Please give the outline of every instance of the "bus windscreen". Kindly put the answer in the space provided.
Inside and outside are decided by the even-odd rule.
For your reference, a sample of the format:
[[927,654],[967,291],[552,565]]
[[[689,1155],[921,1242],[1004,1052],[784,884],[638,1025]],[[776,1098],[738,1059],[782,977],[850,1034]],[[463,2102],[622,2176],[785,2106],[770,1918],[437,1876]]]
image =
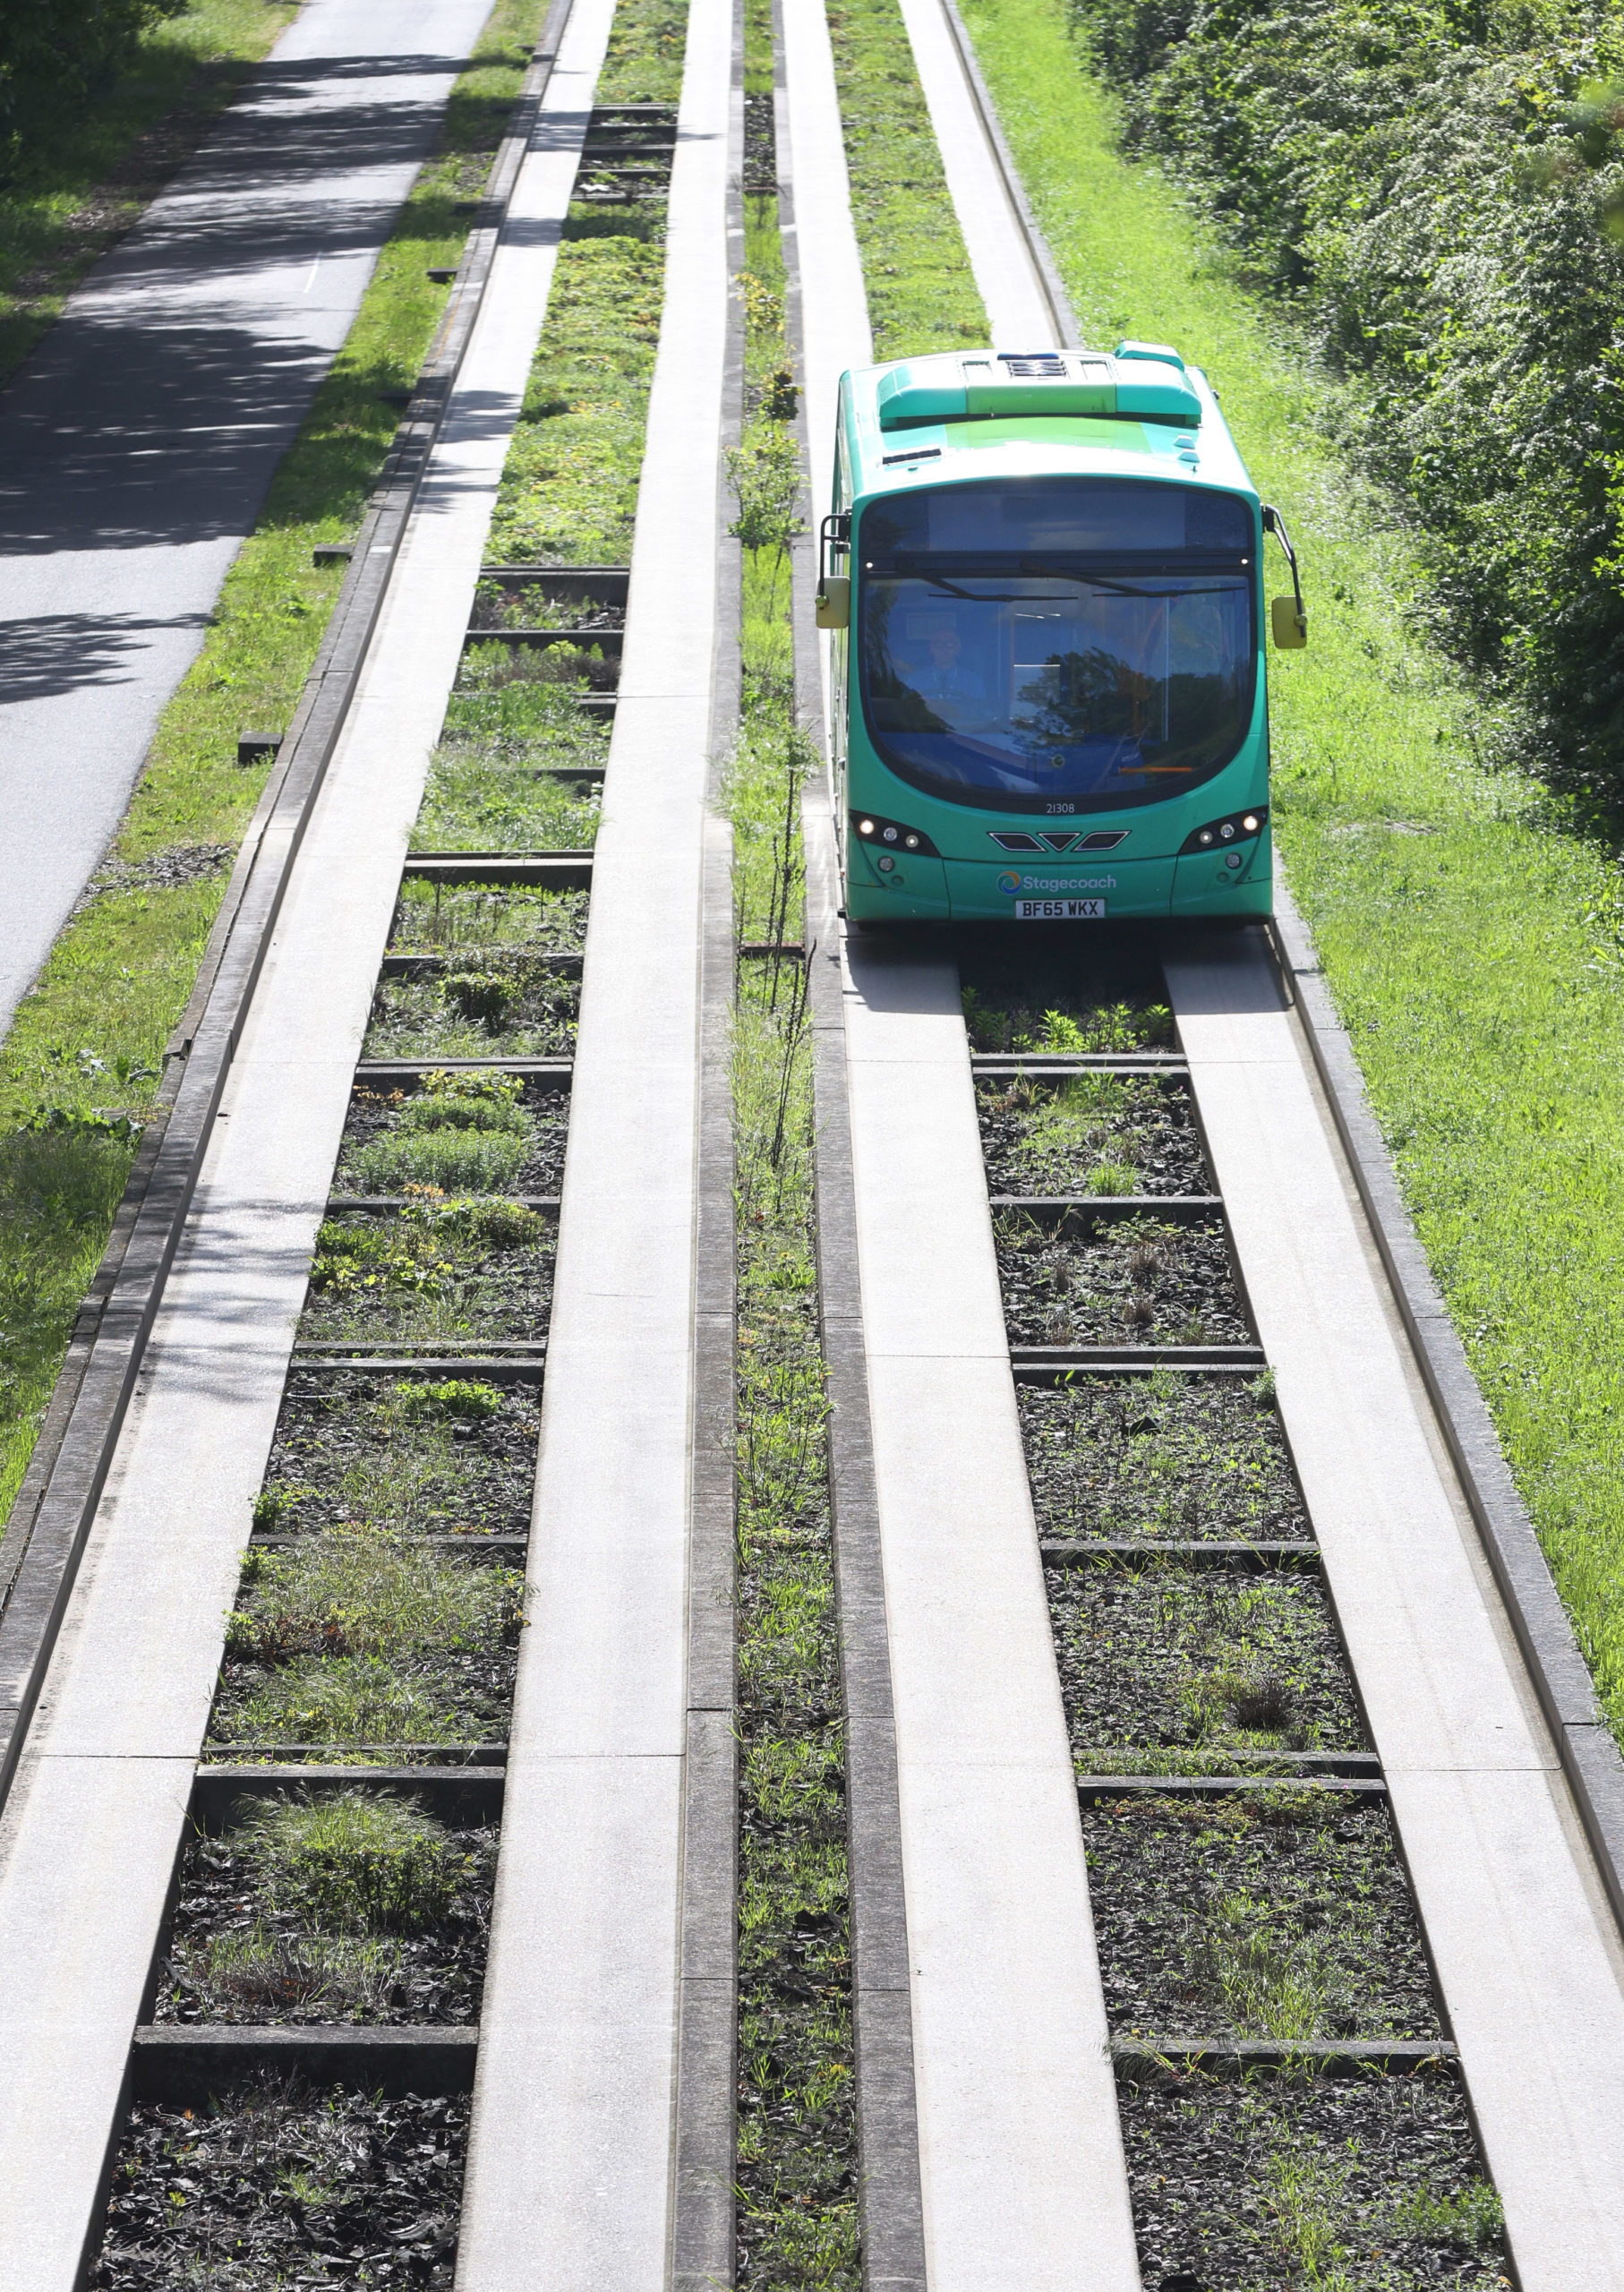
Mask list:
[[1174,796],[1211,776],[1235,756],[1251,724],[1257,674],[1249,508],[1237,498],[1179,487],[1076,481],[1069,517],[1054,480],[1040,499],[1022,487],[968,486],[922,491],[868,507],[859,533],[861,694],[869,733],[882,758],[909,782],[952,800],[1015,809],[1115,808]]

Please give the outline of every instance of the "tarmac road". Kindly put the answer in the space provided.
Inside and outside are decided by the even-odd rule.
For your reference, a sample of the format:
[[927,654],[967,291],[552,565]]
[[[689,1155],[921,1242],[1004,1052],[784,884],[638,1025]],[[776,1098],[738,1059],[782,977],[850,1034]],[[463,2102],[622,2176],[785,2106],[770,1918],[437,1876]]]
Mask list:
[[197,654],[224,577],[355,312],[383,241],[432,139],[448,94],[489,13],[490,0],[310,0],[202,150],[72,298],[61,320],[0,399],[0,973],[1,1035],[118,825],[161,711]]

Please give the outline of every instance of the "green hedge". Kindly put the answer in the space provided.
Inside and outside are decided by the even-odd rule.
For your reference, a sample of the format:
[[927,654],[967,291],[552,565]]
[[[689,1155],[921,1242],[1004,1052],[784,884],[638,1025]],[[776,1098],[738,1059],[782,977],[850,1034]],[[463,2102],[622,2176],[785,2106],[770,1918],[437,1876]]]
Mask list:
[[1310,329],[1338,389],[1338,422],[1366,467],[1408,497],[1449,644],[1516,702],[1518,746],[1591,817],[1616,824],[1624,808],[1624,104],[1610,79],[1624,61],[1624,14],[1560,11],[1548,0],[1074,0],[1074,25],[1095,63],[1123,93],[1128,148],[1159,154],[1225,222],[1249,280],[1278,290]]

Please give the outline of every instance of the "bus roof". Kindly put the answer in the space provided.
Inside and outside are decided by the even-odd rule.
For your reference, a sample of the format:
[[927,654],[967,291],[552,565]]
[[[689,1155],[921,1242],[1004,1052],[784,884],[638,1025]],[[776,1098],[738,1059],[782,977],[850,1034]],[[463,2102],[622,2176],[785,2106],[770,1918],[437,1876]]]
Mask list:
[[842,378],[841,423],[849,458],[853,499],[947,480],[1067,474],[1161,478],[1185,484],[1209,484],[1257,498],[1206,378],[1166,346],[1123,342],[1113,354],[1067,352],[940,354],[854,371]]

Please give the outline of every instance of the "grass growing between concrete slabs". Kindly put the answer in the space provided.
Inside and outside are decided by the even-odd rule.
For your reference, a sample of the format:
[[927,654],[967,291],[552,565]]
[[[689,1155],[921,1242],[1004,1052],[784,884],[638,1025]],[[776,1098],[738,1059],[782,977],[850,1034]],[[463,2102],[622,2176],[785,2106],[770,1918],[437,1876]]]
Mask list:
[[500,1740],[505,1733],[525,1586],[518,1571],[389,1530],[336,1528],[319,1531],[269,1553],[250,1547],[237,1606],[228,1619],[225,1663],[210,1733],[220,1741],[367,1745]]
[[1270,2039],[1287,2042],[1359,2036],[1431,2042],[1441,2035],[1418,1925],[1386,1807],[1324,1790],[1281,1787],[1243,1796],[1114,1799],[1084,1806],[1082,1825],[1108,2017],[1114,2035],[1133,2039]]
[[1150,1076],[1094,1072],[1048,1080],[1027,1073],[977,1083],[977,1106],[989,1188],[994,1193],[1033,1196],[1184,1194],[1210,1191],[1211,1184],[1186,1088]]
[[[1080,1771],[1096,1774],[1142,1771],[1244,1773],[1284,1753],[1363,1751],[1369,1747],[1328,1599],[1314,1569],[1260,1572],[1158,1560],[1140,1567],[1107,1561],[1047,1567],[1046,1583],[1068,1730]],[[1126,1771],[1120,1761],[1128,1749],[1136,1755]]]
[[60,312],[66,296],[89,269],[137,220],[144,209],[207,138],[219,115],[297,13],[291,0],[196,0],[182,15],[150,29],[110,82],[90,92],[32,93],[0,197],[0,385],[4,384]]
[[1159,1368],[1148,1376],[1107,1379],[1070,1374],[1053,1385],[1020,1385],[1016,1393],[1039,1535],[1047,1537],[1106,1540],[1312,1542],[1267,1375],[1247,1381],[1225,1374],[1203,1376]]
[[573,1055],[580,992],[579,977],[539,955],[519,951],[484,949],[476,962],[410,979],[386,979],[377,987],[363,1054],[368,1058],[515,1056],[567,1058]]
[[303,1342],[420,1346],[452,1353],[501,1343],[538,1341],[544,1336],[551,1308],[556,1233],[553,1219],[518,1202],[483,1197],[414,1202],[396,1217],[363,1213],[328,1219],[319,1231],[308,1300],[298,1330]]
[[523,1535],[527,1532],[539,1435],[539,1386],[492,1384],[476,1376],[404,1378],[390,1382],[370,1375],[296,1373],[290,1379],[253,1524],[256,1535],[288,1535],[329,1527],[389,1529],[407,1535]]
[[[577,201],[565,222],[548,315],[502,477],[489,547],[493,562],[624,564],[629,558],[651,386],[662,310],[665,217],[663,199],[611,208]],[[619,0],[596,104],[678,103],[688,21],[686,0]]]
[[400,212],[343,349],[273,481],[263,512],[227,576],[200,657],[163,715],[120,834],[81,911],[65,928],[0,1049],[0,1521],[9,1513],[50,1397],[77,1308],[98,1263],[163,1065],[163,1048],[191,993],[234,852],[263,787],[264,769],[236,765],[236,737],[244,727],[286,724],[338,594],[342,569],[312,568],[312,545],[347,538],[358,523],[392,441],[400,411],[384,397],[414,382],[447,298],[425,269],[458,260],[470,218],[455,210],[482,190],[544,12],[543,0],[499,0],[472,67],[457,81],[437,147]]
[[335,1189],[340,1194],[384,1195],[417,1193],[427,1205],[431,1188],[440,1195],[466,1193],[557,1195],[561,1181],[567,1134],[568,1098],[506,1075],[432,1068],[415,1090],[356,1088],[340,1150]]
[[[828,1497],[825,1391],[817,1318],[810,1037],[806,964],[792,954],[739,963],[733,1065],[739,1289],[737,1349],[739,1808],[738,2284],[781,2292],[856,2292],[859,2278],[844,1757]],[[746,432],[732,461],[744,549],[744,720],[727,790],[735,842],[735,927],[739,942],[793,942],[801,932],[800,783],[811,757],[794,726],[788,538],[799,474],[782,314],[776,200],[754,193],[746,199]],[[770,90],[772,43],[769,12],[757,4],[746,18],[746,92]]]
[[1428,644],[1429,602],[1404,535],[1325,440],[1326,398],[1279,313],[1237,285],[1234,261],[1163,176],[1120,158],[1114,103],[1089,73],[1063,0],[967,0],[966,16],[1025,180],[1089,338],[1108,344],[1121,332],[1174,342],[1210,372],[1255,480],[1284,510],[1305,560],[1311,649],[1270,665],[1276,741],[1275,828],[1396,1159],[1401,1182],[1617,1732],[1624,1732],[1624,1446],[1615,1394],[1624,1321],[1615,1236],[1624,1220],[1624,1151],[1614,1082],[1624,1042],[1624,902],[1611,852],[1569,834],[1560,810],[1514,767],[1487,768],[1484,748],[1515,756],[1517,731]]
[[1217,1218],[1174,1224],[1146,1215],[1106,1219],[1089,1231],[1058,1230],[1027,1213],[1005,1211],[994,1218],[994,1236],[1011,1342],[1029,1347],[1119,1345],[1245,1346],[1252,1338],[1235,1287],[1223,1228]]
[[856,232],[862,254],[876,359],[883,360],[987,344],[989,338],[985,310],[974,284],[897,0],[833,0],[827,10]]
[[[1370,1748],[1340,1635],[1317,1566],[1193,1563],[1156,1544],[1295,1542],[1308,1561],[1313,1544],[1274,1403],[1273,1377],[1182,1373],[1163,1364],[1144,1375],[1070,1374],[1016,1390],[1039,1535],[1145,1543],[1144,1555],[1047,1559],[1043,1575],[1068,1738],[1079,1776],[1165,1778],[1168,1785],[1244,1777],[1240,1792],[1166,1788],[1089,1798],[1081,1812],[1102,1982],[1113,2037],[1151,2048],[1192,2041],[1437,2039],[1441,2032],[1419,1924],[1384,1800],[1341,1791],[1325,1768],[1359,1763]],[[1118,2057],[1118,2088],[1143,2279],[1181,2292],[1254,2292],[1261,2286],[1494,2283],[1502,2260],[1497,2200],[1484,2184],[1457,2084],[1448,2073],[1384,2086],[1297,2071],[1258,2083]],[[1218,1220],[1101,1219],[1085,1210],[1067,1235],[1026,1217],[994,1217],[1011,1338],[1055,1344],[1244,1341],[1248,1334]],[[965,950],[961,976],[973,1042],[1002,1051],[1036,1048],[1064,1031],[1072,1048],[1136,1049],[1165,1029],[1162,980],[1130,949],[1103,947],[1062,964],[1041,945],[1030,953]],[[983,1142],[994,1158],[1008,1146],[983,1109]],[[1325,2142],[1351,2107],[1346,2138]],[[1381,2185],[1380,2219],[1366,2200]]]
[[598,788],[575,775],[603,771],[607,761],[609,725],[582,710],[585,680],[514,676],[485,671],[483,657],[496,649],[483,646],[465,661],[449,703],[440,740],[431,762],[425,798],[411,838],[412,851],[475,850],[498,851],[585,850],[594,842],[599,809]]
[[1449,2286],[1453,2292],[1500,2292],[1510,2283],[1499,2200],[1482,2177],[1464,2096],[1456,2074],[1441,2066],[1398,2077],[1369,2071],[1333,2076],[1263,2072],[1236,2079],[1146,2065],[1118,2083],[1142,2276],[1148,2285],[1191,2280],[1209,2292],[1258,2292],[1258,2288],[1318,2286],[1329,2292],[1408,2292],[1415,2285]]
[[478,2017],[497,1843],[493,1829],[448,1826],[412,1800],[349,1790],[238,1801],[222,1834],[192,1834],[183,1854],[178,1898],[154,2015],[159,2023],[467,2023]]

